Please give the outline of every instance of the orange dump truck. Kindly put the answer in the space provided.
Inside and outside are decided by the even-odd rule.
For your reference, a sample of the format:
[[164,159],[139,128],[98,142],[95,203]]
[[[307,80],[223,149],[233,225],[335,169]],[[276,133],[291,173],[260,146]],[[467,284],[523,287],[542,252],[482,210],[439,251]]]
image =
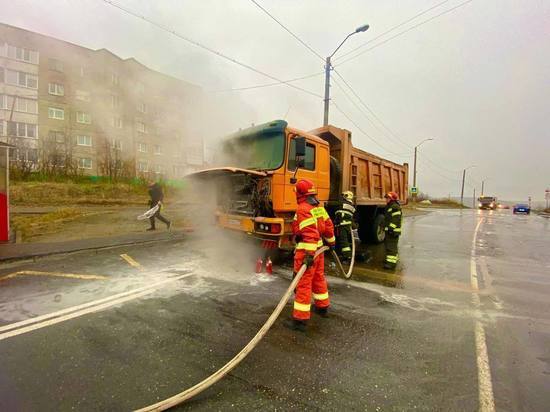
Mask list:
[[260,240],[268,241],[282,249],[289,249],[293,247],[291,236],[291,224],[296,207],[294,188],[295,181],[304,178],[312,180],[317,187],[319,199],[331,215],[343,191],[351,190],[355,195],[357,208],[356,219],[359,224],[358,233],[363,242],[381,243],[385,237],[383,208],[385,204],[384,194],[389,191],[396,191],[403,203],[407,201],[408,185],[408,165],[394,163],[356,148],[352,144],[350,131],[329,125],[307,132],[289,126],[286,121],[279,120],[244,129],[224,139],[221,148],[223,166],[197,172],[192,176],[215,181],[217,190],[217,221],[220,226],[231,230],[240,231]]

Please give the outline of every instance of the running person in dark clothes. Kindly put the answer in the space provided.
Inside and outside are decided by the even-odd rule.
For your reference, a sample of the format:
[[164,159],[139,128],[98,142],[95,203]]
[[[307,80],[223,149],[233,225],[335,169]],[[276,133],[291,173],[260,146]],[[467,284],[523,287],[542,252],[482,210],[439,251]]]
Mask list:
[[155,214],[150,217],[150,228],[147,229],[147,231],[151,231],[156,229],[155,224],[155,219],[159,220],[167,225],[167,229],[170,229],[171,225],[171,222],[160,214],[162,206],[162,202],[164,198],[162,187],[156,182],[150,182],[148,192],[151,199],[149,203],[150,208],[152,208],[158,204],[159,208]]

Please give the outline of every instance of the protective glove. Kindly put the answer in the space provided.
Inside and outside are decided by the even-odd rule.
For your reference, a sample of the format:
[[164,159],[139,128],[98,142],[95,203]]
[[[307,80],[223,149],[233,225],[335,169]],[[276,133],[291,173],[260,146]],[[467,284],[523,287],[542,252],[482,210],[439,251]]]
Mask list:
[[309,268],[310,267],[313,265],[314,259],[313,255],[308,255],[310,254],[306,255],[303,263]]
[[294,238],[294,243],[296,243],[296,244],[302,241],[302,236],[298,234],[299,235],[295,235]]

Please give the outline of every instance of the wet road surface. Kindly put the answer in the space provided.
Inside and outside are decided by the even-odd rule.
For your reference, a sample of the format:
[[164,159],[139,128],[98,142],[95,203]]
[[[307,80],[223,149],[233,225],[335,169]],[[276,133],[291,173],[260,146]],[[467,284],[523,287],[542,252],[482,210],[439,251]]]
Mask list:
[[[492,410],[546,411],[550,398],[550,221],[536,216],[514,216],[507,212],[437,211],[407,219],[400,245],[401,267],[395,274],[381,270],[382,249],[370,248],[374,258],[368,265],[358,266],[351,281],[329,277],[333,309],[329,320],[313,316],[306,335],[283,328],[282,319],[290,314],[290,304],[259,346],[229,376],[178,410],[412,410]],[[60,256],[0,266],[0,410],[128,410],[146,406],[190,387],[218,369],[239,351],[264,323],[288,285],[290,273],[287,265],[279,266],[270,282],[261,282],[252,274],[254,254],[248,247],[231,248],[234,238],[220,240],[196,239]]]

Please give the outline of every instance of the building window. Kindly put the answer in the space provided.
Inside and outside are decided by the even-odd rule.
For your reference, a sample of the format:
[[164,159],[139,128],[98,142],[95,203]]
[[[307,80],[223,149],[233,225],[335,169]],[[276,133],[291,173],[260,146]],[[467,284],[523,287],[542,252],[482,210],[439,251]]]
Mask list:
[[64,87],[62,84],[54,83],[49,83],[49,94],[59,96],[64,96]]
[[122,142],[121,140],[113,139],[112,144],[113,149],[119,151],[123,150],[122,149]]
[[29,138],[37,138],[37,124],[31,124],[19,122],[8,122],[8,128],[7,133],[9,136],[13,136]]
[[143,113],[147,113],[147,104],[142,102],[138,104],[137,109],[139,112]]
[[63,62],[60,62],[62,61],[56,59],[50,58],[48,61],[48,65],[50,70],[56,71],[58,72],[62,72],[64,71]]
[[38,64],[39,55],[40,54],[36,51],[31,50],[10,45],[8,45],[8,57],[29,63]]
[[161,146],[159,145],[155,145],[154,148],[154,154],[157,155],[161,155],[162,153]]
[[63,131],[59,131],[51,130],[48,133],[48,137],[50,141],[63,144],[65,143],[65,135]]
[[28,73],[10,70],[6,68],[6,83],[18,86],[26,87],[34,89],[37,89],[38,85],[38,80],[37,76]]
[[51,119],[64,120],[64,109],[49,107],[48,110],[48,117]]
[[113,117],[111,121],[111,126],[119,129],[123,128],[123,123],[122,118],[118,117]]
[[114,85],[119,85],[119,78],[118,74],[114,73],[111,73],[111,84]]
[[147,144],[143,143],[138,143],[138,151],[143,153],[147,153]]
[[80,90],[77,89],[75,92],[75,97],[77,100],[89,102],[91,100],[90,95],[90,93],[86,91]]
[[147,172],[148,170],[148,163],[145,161],[139,161],[138,164],[138,171],[141,172]]
[[111,106],[112,108],[116,108],[119,107],[119,96],[117,95],[111,95]]
[[2,67],[0,67],[0,82],[4,83],[5,81],[5,69]]
[[89,113],[81,112],[77,111],[76,115],[76,119],[77,123],[87,124],[91,124],[92,122],[91,116]]
[[92,169],[92,159],[90,158],[79,158],[78,161],[78,167],[82,169]]
[[155,165],[155,168],[154,169],[156,174],[161,174],[163,173],[163,169],[162,165]]
[[145,133],[147,132],[146,124],[142,122],[138,121],[137,123],[136,121],[136,128],[138,132]]
[[77,145],[82,146],[86,146],[91,147],[92,145],[92,137],[87,135],[77,135]]
[[0,109],[9,110],[13,107],[14,111],[27,113],[38,114],[38,108],[37,101],[32,99],[28,99],[17,97],[14,106],[14,96],[0,94]]

